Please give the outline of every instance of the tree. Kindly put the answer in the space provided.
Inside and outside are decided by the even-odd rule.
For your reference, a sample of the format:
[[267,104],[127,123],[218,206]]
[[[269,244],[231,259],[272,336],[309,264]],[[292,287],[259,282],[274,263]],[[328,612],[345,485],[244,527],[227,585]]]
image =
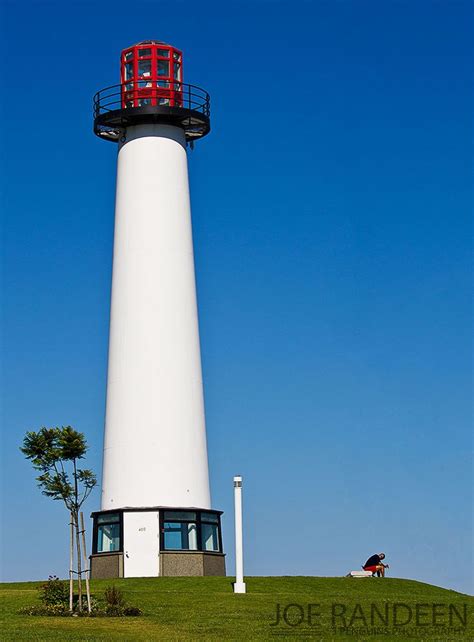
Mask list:
[[[80,510],[85,501],[97,483],[96,476],[91,470],[78,468],[78,461],[84,458],[88,448],[84,435],[70,426],[49,428],[43,427],[37,432],[27,432],[23,441],[23,445],[20,449],[27,459],[31,460],[33,467],[41,473],[37,478],[38,485],[44,495],[53,499],[63,501],[71,516],[72,530],[74,530],[77,562],[78,586],[78,609],[82,611],[81,550],[79,519]],[[72,595],[73,583],[71,578],[70,585],[70,604],[72,604]],[[90,603],[88,594],[88,607],[90,611]],[[71,552],[74,544],[71,540]]]

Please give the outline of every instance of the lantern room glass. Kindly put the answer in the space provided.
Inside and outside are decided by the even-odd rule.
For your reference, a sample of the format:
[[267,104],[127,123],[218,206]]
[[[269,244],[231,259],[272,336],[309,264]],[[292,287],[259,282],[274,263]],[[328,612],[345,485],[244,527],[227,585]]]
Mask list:
[[158,76],[162,76],[169,77],[169,69],[170,65],[169,61],[163,60],[158,60],[157,63],[157,70]]
[[152,63],[151,59],[146,59],[148,60],[139,60],[138,63],[138,78],[151,77]]
[[182,82],[182,52],[168,44],[152,41],[144,41],[122,51],[121,60],[122,108],[142,107],[147,105],[158,106],[180,107],[183,105]]

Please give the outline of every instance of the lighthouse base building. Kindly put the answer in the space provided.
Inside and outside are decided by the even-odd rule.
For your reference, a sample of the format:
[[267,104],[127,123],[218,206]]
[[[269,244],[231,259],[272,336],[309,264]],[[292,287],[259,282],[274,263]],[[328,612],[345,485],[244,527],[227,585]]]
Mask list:
[[188,178],[187,146],[210,132],[209,94],[195,86],[182,83],[182,51],[161,41],[145,41],[124,50],[121,56],[121,83],[97,93],[94,100],[94,131],[98,137],[118,144],[114,245],[101,510],[93,513],[92,578],[204,575],[225,575],[225,559],[222,545],[221,512],[212,508],[210,494]]
[[222,542],[220,520],[221,512],[217,511],[163,507],[125,509],[114,511],[102,511],[93,513],[93,553],[91,557],[91,578],[149,577],[154,576],[225,576],[225,557],[222,551]]

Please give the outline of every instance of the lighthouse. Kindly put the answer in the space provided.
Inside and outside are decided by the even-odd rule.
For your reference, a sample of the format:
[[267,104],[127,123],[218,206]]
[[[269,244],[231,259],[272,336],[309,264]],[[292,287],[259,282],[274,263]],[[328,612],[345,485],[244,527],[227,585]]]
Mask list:
[[221,512],[212,508],[210,494],[194,264],[187,159],[187,148],[210,132],[210,97],[203,89],[183,82],[183,53],[175,47],[157,40],[146,40],[122,50],[120,64],[120,83],[98,92],[94,98],[94,134],[116,145],[118,149],[112,284],[101,510],[93,513],[92,578],[197,575],[226,575],[221,532]]

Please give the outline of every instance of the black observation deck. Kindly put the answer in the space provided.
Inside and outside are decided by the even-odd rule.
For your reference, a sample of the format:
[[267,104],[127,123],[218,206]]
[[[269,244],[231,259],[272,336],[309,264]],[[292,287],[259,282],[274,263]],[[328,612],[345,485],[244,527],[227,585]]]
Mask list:
[[183,129],[188,142],[194,141],[208,134],[210,130],[210,96],[206,91],[196,86],[180,82],[169,82],[165,88],[159,86],[142,88],[130,89],[126,83],[114,85],[101,90],[95,94],[93,101],[94,133],[101,138],[114,142],[119,141],[127,127],[140,124],[167,124],[177,126]]

